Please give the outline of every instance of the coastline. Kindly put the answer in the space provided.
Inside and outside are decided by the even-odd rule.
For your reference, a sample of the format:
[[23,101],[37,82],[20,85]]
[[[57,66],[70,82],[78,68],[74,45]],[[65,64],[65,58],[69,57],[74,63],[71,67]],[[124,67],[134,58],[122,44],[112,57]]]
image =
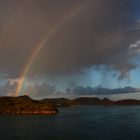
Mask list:
[[40,100],[35,100],[25,95],[24,96],[14,97],[0,97],[0,114],[6,115],[10,114],[8,115],[54,115],[58,113],[58,108],[64,107],[68,107],[85,106],[83,105],[90,106],[97,106],[95,105],[102,106],[121,106],[128,105],[126,106],[135,105],[140,105],[140,100],[129,99],[114,101],[110,100],[106,98],[102,99],[100,99],[96,97],[92,98],[93,97],[83,97],[77,98],[72,100],[64,98],[48,98]]

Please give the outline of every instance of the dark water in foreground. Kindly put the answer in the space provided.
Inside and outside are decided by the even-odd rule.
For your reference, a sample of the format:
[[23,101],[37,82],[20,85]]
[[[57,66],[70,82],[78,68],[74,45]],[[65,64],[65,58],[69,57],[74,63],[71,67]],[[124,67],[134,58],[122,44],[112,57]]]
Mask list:
[[140,140],[140,106],[113,106],[109,107],[105,106],[81,106],[83,107],[67,108],[62,108],[58,114],[53,116],[0,116],[0,140]]

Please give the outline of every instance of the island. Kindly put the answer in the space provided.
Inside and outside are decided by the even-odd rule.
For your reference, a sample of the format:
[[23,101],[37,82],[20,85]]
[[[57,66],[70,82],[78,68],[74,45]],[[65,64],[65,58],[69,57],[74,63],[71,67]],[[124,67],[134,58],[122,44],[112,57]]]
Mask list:
[[140,100],[128,99],[123,100],[113,101],[107,98],[102,99],[95,97],[80,97],[75,99],[57,98],[47,98],[39,100],[35,100],[26,95],[22,96],[16,97],[10,97],[4,96],[6,97],[0,97],[0,114],[4,114],[19,115],[25,114],[26,115],[49,115],[58,113],[58,108],[61,107],[72,107],[84,105],[93,105],[91,106],[98,105],[110,106],[119,105],[140,105]]
[[55,105],[52,103],[43,102],[38,100],[34,100],[27,96],[20,96],[18,97],[0,97],[0,114],[21,114],[36,115],[41,114],[43,115],[56,114],[58,111]]

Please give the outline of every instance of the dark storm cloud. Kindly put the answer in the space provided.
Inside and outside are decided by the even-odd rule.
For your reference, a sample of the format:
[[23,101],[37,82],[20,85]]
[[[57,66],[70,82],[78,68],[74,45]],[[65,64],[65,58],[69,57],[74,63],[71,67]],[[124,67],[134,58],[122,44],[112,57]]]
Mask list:
[[[130,71],[136,68],[136,65],[130,61],[138,54],[135,53],[136,51],[132,53],[130,49],[131,44],[135,43],[135,41],[139,40],[140,30],[134,31],[134,27],[136,26],[136,13],[137,7],[136,5],[138,1],[134,1],[118,0],[114,1],[110,0],[105,1],[101,0],[95,0],[90,2],[86,9],[76,16],[68,23],[48,42],[47,42],[40,55],[35,63],[36,67],[33,68],[37,70],[38,67],[43,70],[51,74],[59,74],[80,72],[84,68],[88,68],[94,66],[98,68],[101,66],[105,66],[110,70],[114,70],[119,72],[119,76],[118,78],[122,79],[129,75],[129,71]],[[40,65],[41,63],[42,61],[43,65]]]
[[129,71],[135,69],[136,65],[130,62],[136,55],[137,48],[134,52],[130,49],[130,45],[135,43],[139,39],[140,31],[133,31],[136,24],[136,16],[138,12],[138,6],[140,3],[136,0],[91,0],[87,1],[83,0],[39,0],[25,0],[24,2],[19,0],[0,0],[0,48],[0,69],[1,71],[9,74],[8,77],[17,77],[21,71],[24,65],[30,56],[32,50],[42,39],[42,38],[50,28],[57,26],[58,23],[63,23],[64,18],[67,17],[67,13],[72,11],[82,3],[89,3],[87,7],[77,15],[77,14],[68,21],[46,44],[35,61],[31,71],[35,73],[46,73],[54,75],[67,74],[81,72],[82,69],[92,67],[92,66],[99,67],[103,65],[112,70],[118,71],[120,73],[119,78],[123,78],[128,75]]
[[93,95],[103,95],[118,94],[124,94],[124,93],[126,94],[131,93],[135,93],[140,92],[140,89],[138,89],[131,87],[127,87],[114,89],[104,88],[100,86],[94,88],[90,87],[86,87],[78,86],[74,88],[70,88],[66,90],[67,94],[82,95],[90,95],[88,96]]
[[[29,84],[26,86],[25,86],[23,90],[23,94],[24,94],[36,99],[45,98],[52,97],[50,98],[57,97],[69,97],[86,96],[91,96],[96,95],[94,96],[107,95],[113,95],[124,94],[135,93],[139,93],[140,91],[140,89],[131,87],[118,88],[114,89],[104,88],[100,86],[98,86],[94,88],[89,86],[85,87],[81,86],[77,86],[69,88],[67,88],[65,92],[59,91],[56,87],[55,85],[51,85],[46,83],[35,83],[33,84]],[[0,95],[3,96],[14,96],[15,94],[17,84],[17,80],[12,80],[8,79],[6,83],[0,86]]]
[[5,72],[8,73],[8,77],[17,77],[22,70],[23,67],[26,63],[29,58],[34,47],[41,41],[43,36],[48,32],[49,28],[54,27],[56,26],[57,22],[60,22],[66,15],[68,13],[75,7],[76,7],[83,1],[77,1],[73,0],[69,1],[62,0],[56,1],[58,0],[24,0],[26,1],[18,0],[0,0],[0,54],[0,68],[1,72]]

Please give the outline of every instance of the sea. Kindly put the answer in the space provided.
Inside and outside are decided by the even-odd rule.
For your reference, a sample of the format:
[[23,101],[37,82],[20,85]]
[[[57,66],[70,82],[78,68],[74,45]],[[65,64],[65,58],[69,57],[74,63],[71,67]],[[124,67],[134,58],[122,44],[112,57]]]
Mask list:
[[59,108],[59,113],[55,115],[51,115],[47,116],[43,115],[18,115],[14,116],[10,115],[0,115],[0,140],[140,140],[140,106],[76,106],[78,107],[63,108]]

